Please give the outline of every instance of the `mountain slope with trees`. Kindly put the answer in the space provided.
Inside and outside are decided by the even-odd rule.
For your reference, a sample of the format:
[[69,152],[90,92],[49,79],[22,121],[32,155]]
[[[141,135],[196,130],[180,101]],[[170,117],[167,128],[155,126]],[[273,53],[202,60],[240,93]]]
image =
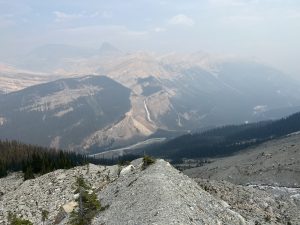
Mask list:
[[72,152],[67,152],[60,150],[50,149],[37,146],[20,143],[16,141],[0,141],[0,177],[4,177],[10,172],[24,171],[24,180],[34,178],[34,174],[43,174],[59,169],[68,169],[79,165],[83,165],[90,161],[94,160],[86,157],[86,156]]
[[236,125],[221,127],[200,133],[184,135],[157,146],[152,146],[146,150],[147,153],[158,156],[175,160],[185,158],[201,158],[221,156],[231,155],[233,153],[251,146],[253,146],[269,140],[284,136],[300,130],[300,113],[297,113],[290,116],[274,121],[269,121],[250,124]]

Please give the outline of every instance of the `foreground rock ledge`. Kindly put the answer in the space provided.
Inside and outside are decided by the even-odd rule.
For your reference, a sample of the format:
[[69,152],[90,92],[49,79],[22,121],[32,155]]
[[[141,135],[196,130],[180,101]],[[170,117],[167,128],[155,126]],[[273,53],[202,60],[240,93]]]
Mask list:
[[135,160],[132,164],[130,171],[125,167],[126,173],[121,172],[121,176],[116,181],[109,184],[103,191],[99,193],[100,204],[109,206],[109,208],[102,212],[94,219],[93,224],[119,225],[162,224],[160,225],[171,224],[225,224],[231,225],[240,224],[248,224],[241,215],[231,210],[228,204],[222,200],[218,200],[198,186],[194,181],[173,168],[170,164],[163,160],[158,160],[143,171],[141,167],[142,160]]
[[189,225],[187,224],[233,225],[254,224],[243,218],[240,214],[236,212],[224,201],[212,195],[205,191],[193,180],[172,167],[169,163],[163,160],[158,160],[153,164],[144,169],[142,166],[142,158],[134,161],[128,166],[121,169],[117,166],[106,167],[93,165],[78,167],[68,170],[58,170],[44,175],[32,180],[23,181],[22,176],[18,173],[13,174],[5,178],[0,179],[0,190],[2,194],[0,197],[0,224],[7,224],[6,218],[9,211],[15,213],[18,217],[22,217],[31,221],[37,225],[43,224],[41,220],[41,211],[45,210],[49,211],[49,216],[45,224],[68,224],[70,212],[78,205],[74,201],[74,184],[76,177],[81,174],[97,194],[102,206],[106,209],[98,213],[92,222],[95,225],[141,225],[154,224],[158,225],[175,224]]

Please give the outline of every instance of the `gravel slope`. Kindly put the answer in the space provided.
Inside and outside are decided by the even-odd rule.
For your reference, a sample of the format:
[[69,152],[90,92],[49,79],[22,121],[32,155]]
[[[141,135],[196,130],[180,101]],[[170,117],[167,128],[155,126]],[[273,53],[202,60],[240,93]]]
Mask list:
[[227,202],[232,208],[232,209],[240,214],[250,223],[258,225],[261,224],[295,224],[293,225],[300,224],[300,188],[295,188],[287,190],[284,188],[275,188],[260,186],[251,187],[247,186],[235,185],[226,181],[217,181],[200,179],[196,179],[197,183],[205,190],[217,198]]
[[76,177],[77,177],[81,174],[88,183],[92,184],[94,190],[98,190],[117,177],[118,166],[107,167],[99,166],[90,164],[88,168],[87,166],[78,167],[68,170],[57,170],[34,179],[23,181],[23,176],[19,173],[15,173],[5,178],[0,179],[0,225],[4,225],[7,224],[7,216],[9,211],[21,217],[28,219],[36,225],[42,224],[42,210],[46,210],[50,213],[46,224],[54,224],[54,221],[60,221],[59,216],[62,219],[68,215],[64,214],[61,214],[63,205],[64,206],[70,203],[74,202],[74,194]]
[[162,160],[157,160],[155,164],[151,165],[142,171],[140,161],[133,161],[134,168],[106,187],[99,195],[102,204],[110,207],[98,215],[93,224],[118,225],[129,225],[152,224],[160,225],[171,224],[181,224],[185,225],[192,224],[226,224],[230,225],[239,224],[248,224],[241,215],[231,210],[229,205],[222,200],[218,200],[198,186],[196,182],[181,173],[175,169],[168,163]]
[[248,149],[247,151],[241,152],[229,157],[215,159],[212,163],[204,165],[205,166],[185,170],[184,173],[193,178],[200,178],[216,180],[225,180],[237,184],[265,184],[273,186],[300,187],[300,134],[293,134],[293,135],[267,142],[256,147]]
[[91,184],[93,191],[97,194],[100,201],[105,210],[98,213],[92,222],[93,225],[163,225],[167,224],[186,225],[200,225],[204,224],[223,225],[293,224],[300,224],[299,214],[300,196],[298,190],[294,189],[292,194],[279,195],[277,190],[267,191],[261,186],[257,188],[240,186],[223,181],[212,181],[199,179],[195,181],[177,170],[164,160],[159,160],[145,169],[142,168],[142,159],[134,160],[128,167],[113,166],[105,167],[92,165],[74,168],[69,170],[58,170],[24,182],[20,173],[15,173],[5,178],[0,179],[0,224],[5,225],[8,212],[12,212],[23,218],[28,219],[35,225],[41,225],[41,211],[46,210],[50,212],[49,217],[45,224],[67,225],[71,210],[76,209],[76,205],[74,192],[76,188],[74,184],[77,177],[82,174],[86,181]]

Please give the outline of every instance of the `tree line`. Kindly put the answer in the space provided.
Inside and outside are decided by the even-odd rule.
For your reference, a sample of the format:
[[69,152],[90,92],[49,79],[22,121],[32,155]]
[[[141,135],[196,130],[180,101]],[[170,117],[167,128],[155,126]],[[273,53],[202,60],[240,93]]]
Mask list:
[[26,144],[16,141],[0,140],[0,178],[7,176],[9,172],[14,172],[23,171],[25,180],[28,179],[34,178],[35,174],[39,174],[41,175],[59,169],[68,169],[89,163],[105,165],[114,165],[126,161],[130,161],[139,157],[135,155],[125,155],[121,157],[117,157],[109,159],[101,158],[99,159],[87,156],[87,155],[69,151],[58,150],[34,145]]
[[24,178],[27,179],[34,178],[34,174],[44,174],[53,171],[57,169],[67,169],[71,168],[75,166],[82,165],[86,163],[90,160],[84,155],[73,152],[71,152],[53,149],[32,145],[25,144],[15,141],[7,141],[9,140],[1,141],[0,139],[0,177],[5,177],[9,172],[24,171]]
[[236,152],[272,139],[281,137],[300,130],[300,112],[287,117],[273,121],[268,121],[249,124],[235,125],[231,125],[217,128],[200,133],[188,134],[179,137],[157,146],[150,146],[152,147],[144,150],[148,153],[155,156],[175,160],[179,160],[183,158],[206,158],[231,155]]

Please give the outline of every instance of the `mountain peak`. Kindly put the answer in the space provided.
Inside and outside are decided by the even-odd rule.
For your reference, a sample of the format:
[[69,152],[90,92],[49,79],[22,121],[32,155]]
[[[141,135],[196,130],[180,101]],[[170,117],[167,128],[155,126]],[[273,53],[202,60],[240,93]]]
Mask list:
[[103,42],[100,48],[99,47],[99,52],[102,53],[117,53],[122,52],[114,46],[108,42]]

